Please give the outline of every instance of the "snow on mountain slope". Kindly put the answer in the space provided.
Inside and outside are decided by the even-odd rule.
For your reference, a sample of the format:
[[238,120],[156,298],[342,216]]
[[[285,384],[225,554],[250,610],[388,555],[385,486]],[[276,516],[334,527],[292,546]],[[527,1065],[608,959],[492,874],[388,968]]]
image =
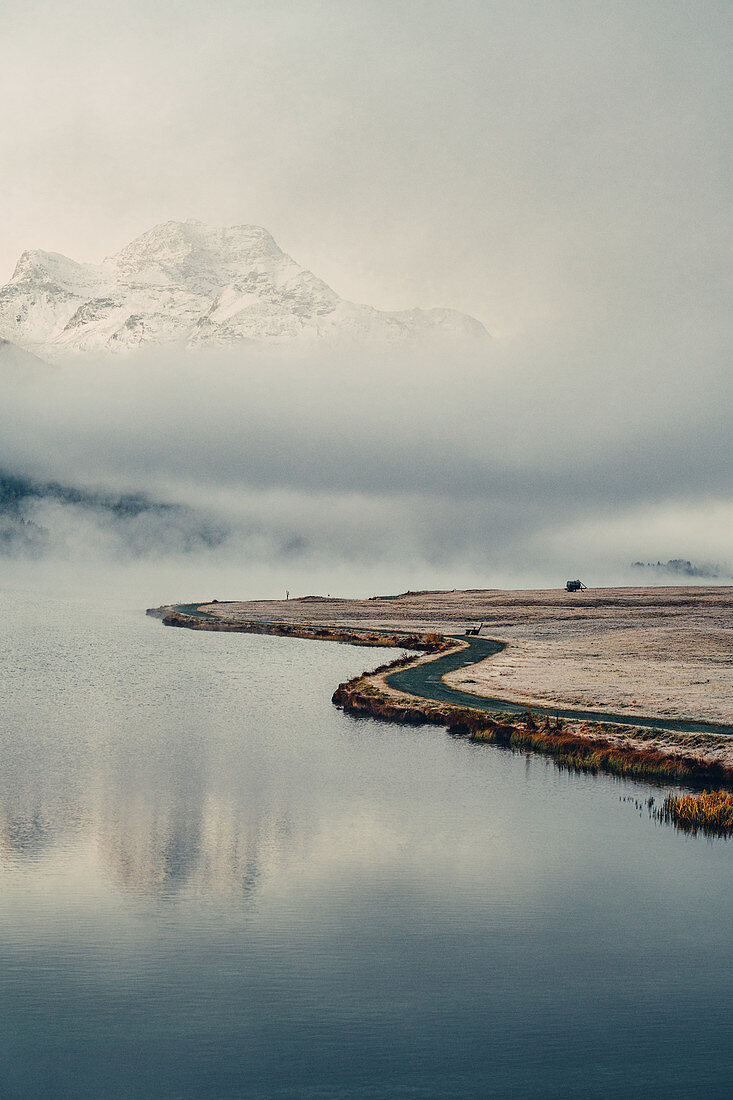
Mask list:
[[276,342],[349,336],[359,340],[396,342],[443,333],[460,337],[487,337],[479,321],[453,310],[439,309],[386,312],[344,301],[328,285],[284,254],[267,231],[257,226],[210,227],[196,221],[170,222],[154,227],[100,265],[78,263],[58,254],[36,250],[22,253],[10,282],[0,289],[0,336],[49,360],[86,352],[124,351],[147,345],[170,346],[227,345],[241,340]]

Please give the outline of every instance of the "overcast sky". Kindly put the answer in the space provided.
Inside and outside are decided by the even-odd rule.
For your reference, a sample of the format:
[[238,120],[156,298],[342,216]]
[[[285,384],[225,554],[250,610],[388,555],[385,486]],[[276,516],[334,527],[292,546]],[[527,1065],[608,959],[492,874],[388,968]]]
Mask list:
[[[476,562],[489,535],[506,563],[548,561],[561,570],[570,538],[582,562],[689,556],[710,560],[733,556],[731,440],[731,72],[733,9],[729,2],[518,0],[262,0],[8,3],[0,0],[1,187],[0,282],[7,280],[22,249],[38,247],[97,262],[158,222],[193,217],[212,224],[256,223],[268,228],[282,248],[349,298],[383,308],[451,306],[478,316],[495,337],[483,363],[437,357],[399,366],[406,380],[394,406],[395,362],[370,381],[368,362],[349,391],[349,364],[270,365],[271,387],[253,402],[246,386],[221,365],[209,415],[227,408],[215,440],[201,429],[197,366],[184,400],[174,365],[162,360],[148,382],[135,366],[96,386],[69,367],[63,383],[15,382],[4,412],[4,462],[44,476],[50,471],[88,484],[94,476],[197,500],[215,491],[249,517],[283,516],[309,539],[325,516],[344,516],[342,548],[364,544],[365,516],[396,553],[440,557],[449,542]],[[159,425],[173,394],[190,446]],[[46,396],[40,414],[29,393]]]
[[597,2],[590,0],[219,0],[213,4],[187,0],[57,0],[0,3],[2,196],[0,279],[7,280],[22,249],[38,247],[97,261],[157,222],[192,217],[215,224],[255,223],[266,226],[284,249],[333,285],[340,295],[384,308],[442,305],[461,308],[479,317],[495,334],[507,337],[552,324],[587,325],[589,314],[633,325],[641,308],[661,320],[684,305],[693,309],[692,323],[714,323],[729,293],[732,9],[727,0]]

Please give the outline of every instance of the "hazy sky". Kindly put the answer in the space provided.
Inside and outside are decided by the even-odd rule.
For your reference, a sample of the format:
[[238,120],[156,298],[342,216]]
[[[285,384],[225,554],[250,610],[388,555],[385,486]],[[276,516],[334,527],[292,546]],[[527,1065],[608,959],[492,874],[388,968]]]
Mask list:
[[22,249],[37,246],[87,260],[100,260],[158,221],[191,217],[215,224],[257,223],[267,226],[284,249],[333,285],[340,295],[384,308],[445,305],[472,312],[500,337],[558,325],[588,326],[591,316],[613,326],[640,324],[639,312],[662,324],[684,306],[692,325],[716,324],[729,297],[731,57],[733,53],[733,8],[725,2],[517,0],[219,0],[214,4],[183,0],[80,0],[15,3],[0,0],[2,197],[0,278],[7,280]]
[[42,248],[99,261],[157,222],[192,217],[214,224],[256,223],[267,227],[281,246],[345,297],[384,308],[451,306],[478,316],[495,336],[482,361],[445,355],[414,361],[277,362],[174,363],[164,356],[94,377],[94,364],[48,379],[6,376],[2,464],[45,477],[142,489],[231,512],[249,533],[266,531],[265,556],[297,536],[334,554],[434,562],[462,558],[472,579],[553,577],[591,561],[605,578],[634,558],[733,560],[731,325],[731,72],[733,9],[729,2],[517,0],[370,0],[86,2],[0,2],[1,176],[0,282],[8,278],[23,248]]

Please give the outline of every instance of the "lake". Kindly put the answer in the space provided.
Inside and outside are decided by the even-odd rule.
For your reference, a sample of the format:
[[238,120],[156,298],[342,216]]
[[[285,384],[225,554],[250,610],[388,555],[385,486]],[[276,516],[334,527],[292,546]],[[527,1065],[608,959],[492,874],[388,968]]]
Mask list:
[[329,703],[337,683],[396,654],[300,640],[168,629],[122,601],[36,595],[14,588],[3,592],[0,773],[0,1094],[4,1097],[450,1097],[729,1096],[733,1059],[733,843],[683,835],[651,819],[645,800],[665,790],[617,779],[561,772],[550,760],[454,739],[436,727],[408,728],[346,717]]

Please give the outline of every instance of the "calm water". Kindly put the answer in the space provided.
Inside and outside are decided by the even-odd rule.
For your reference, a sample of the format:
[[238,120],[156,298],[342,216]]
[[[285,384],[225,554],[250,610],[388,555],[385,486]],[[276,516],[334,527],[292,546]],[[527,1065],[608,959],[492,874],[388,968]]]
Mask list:
[[450,1097],[729,1096],[733,1059],[733,843],[686,837],[653,822],[629,800],[661,792],[614,779],[562,774],[548,761],[452,740],[440,729],[407,729],[345,717],[329,704],[336,683],[385,657],[383,653],[322,643],[166,629],[137,611],[3,595],[0,751],[0,1094],[4,1097]]

